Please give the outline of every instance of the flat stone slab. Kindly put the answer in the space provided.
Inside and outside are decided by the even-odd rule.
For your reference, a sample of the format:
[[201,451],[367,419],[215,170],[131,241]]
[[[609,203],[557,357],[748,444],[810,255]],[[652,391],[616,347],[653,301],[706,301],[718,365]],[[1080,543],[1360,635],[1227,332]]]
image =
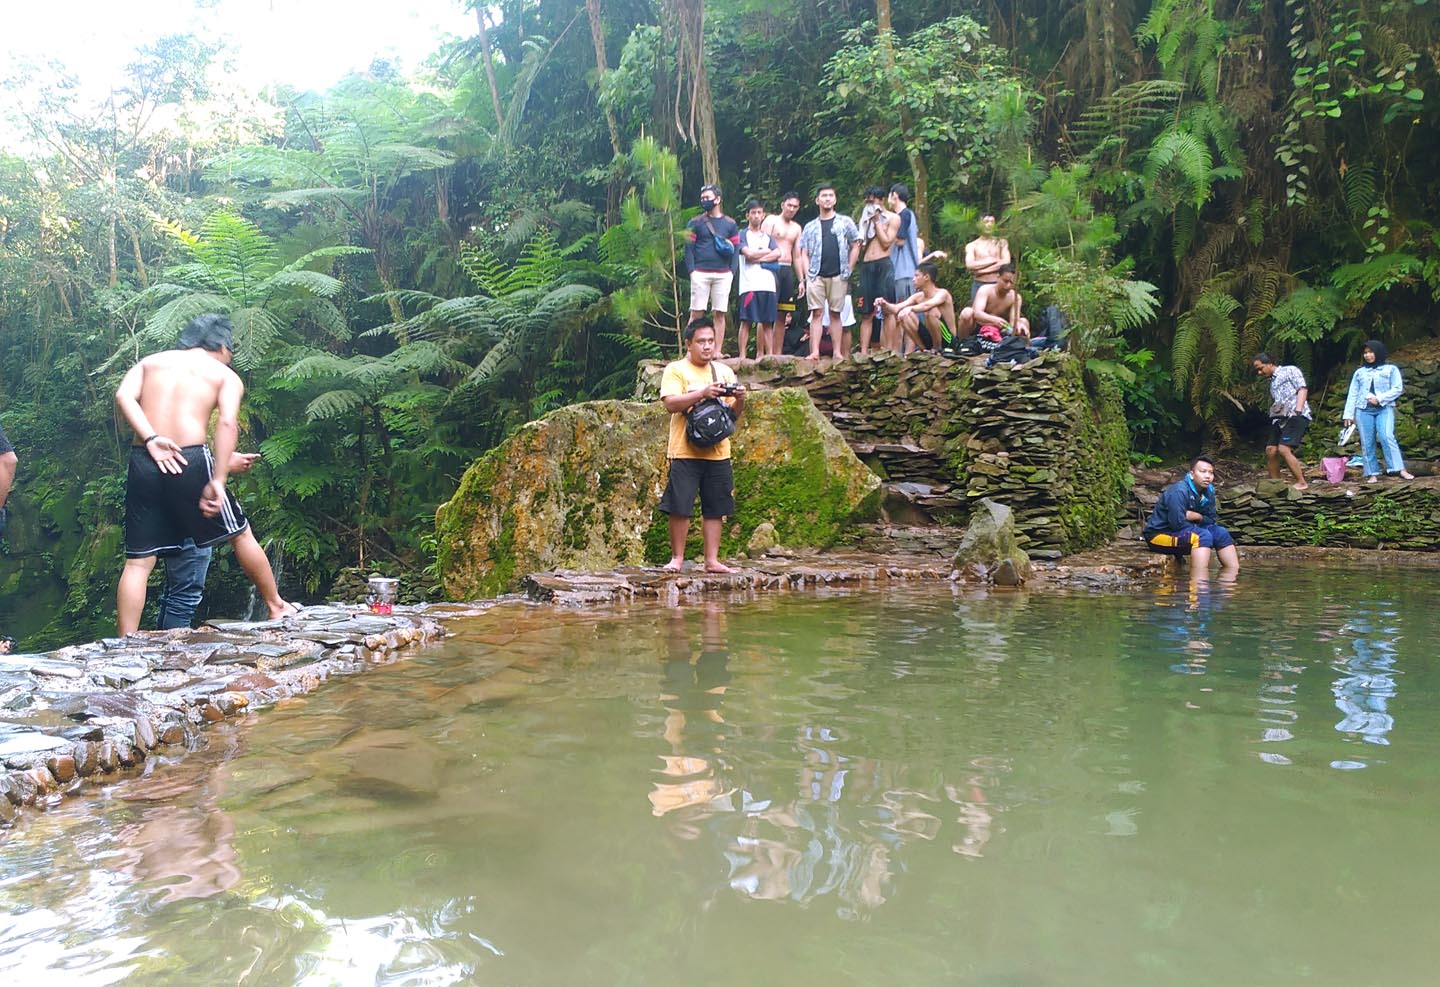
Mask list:
[[[312,690],[333,675],[352,673],[395,660],[415,647],[444,636],[440,622],[411,608],[388,616],[373,615],[350,606],[307,607],[300,614],[277,621],[224,623],[195,630],[147,632],[63,648],[49,654],[0,655],[0,801],[13,808],[40,807],[90,781],[141,770],[149,753],[165,746],[183,751],[206,725]],[[15,813],[0,814],[0,827],[13,824]]]

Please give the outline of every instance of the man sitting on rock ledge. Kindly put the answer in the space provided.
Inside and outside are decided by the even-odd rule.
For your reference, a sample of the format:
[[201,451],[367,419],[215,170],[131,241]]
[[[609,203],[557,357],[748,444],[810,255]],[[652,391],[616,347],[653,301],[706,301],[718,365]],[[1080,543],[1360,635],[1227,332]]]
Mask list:
[[[117,592],[118,629],[121,636],[137,630],[145,602],[147,582],[158,554],[180,550],[188,537],[198,549],[229,541],[243,570],[254,584],[272,619],[298,611],[280,597],[269,562],[239,504],[225,488],[238,435],[238,412],[244,384],[231,368],[232,328],[228,318],[213,314],[195,317],[180,334],[177,348],[148,356],[128,370],[116,392],[116,405],[138,439],[131,449],[126,490],[125,564]],[[218,409],[214,457],[206,443],[208,424]]]
[[718,555],[723,519],[734,512],[734,484],[728,437],[709,447],[695,447],[686,436],[686,412],[703,400],[716,397],[729,405],[737,419],[743,410],[746,392],[731,368],[715,360],[715,330],[708,316],[690,321],[684,333],[687,357],[669,363],[662,374],[661,401],[670,418],[668,446],[669,479],[658,509],[669,515],[670,560],[664,567],[665,571],[679,572],[683,566],[687,536],[698,491],[701,506],[704,570],[713,573],[731,573],[739,571],[720,562]]
[[1193,461],[1186,476],[1163,491],[1143,529],[1143,537],[1150,551],[1177,557],[1189,556],[1192,563],[1192,576],[1202,578],[1207,574],[1212,550],[1218,554],[1222,571],[1236,572],[1239,567],[1238,554],[1233,538],[1225,528],[1217,523],[1217,502],[1213,484],[1214,466],[1211,460],[1202,456]]

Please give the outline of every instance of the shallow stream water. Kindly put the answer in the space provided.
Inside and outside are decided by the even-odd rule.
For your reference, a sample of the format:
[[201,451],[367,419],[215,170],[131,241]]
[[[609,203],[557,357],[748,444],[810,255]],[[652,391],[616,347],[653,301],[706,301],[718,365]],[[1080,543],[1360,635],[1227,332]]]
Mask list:
[[1244,572],[1235,584],[1167,584],[1130,595],[959,592],[935,586],[573,614],[518,604],[457,623],[447,644],[209,733],[206,749],[71,800],[0,837],[0,984],[778,984],[1145,985],[1430,983],[1436,975],[1431,925],[1440,884],[1440,673],[1437,669],[1437,575],[1275,568]]

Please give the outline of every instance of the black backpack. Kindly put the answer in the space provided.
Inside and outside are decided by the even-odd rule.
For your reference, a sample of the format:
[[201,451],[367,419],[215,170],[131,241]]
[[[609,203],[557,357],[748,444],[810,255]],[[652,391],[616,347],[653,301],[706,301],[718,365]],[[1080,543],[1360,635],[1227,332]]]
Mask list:
[[[720,398],[705,398],[693,405],[686,413],[686,438],[691,445],[700,448],[710,448],[731,436],[735,430],[735,415],[729,406]],[[718,375],[712,362],[711,368],[712,380],[718,381]]]
[[1012,335],[1004,338],[987,359],[986,363],[987,367],[1002,363],[1026,363],[1038,356],[1038,351],[1030,347],[1025,336],[1018,335]]

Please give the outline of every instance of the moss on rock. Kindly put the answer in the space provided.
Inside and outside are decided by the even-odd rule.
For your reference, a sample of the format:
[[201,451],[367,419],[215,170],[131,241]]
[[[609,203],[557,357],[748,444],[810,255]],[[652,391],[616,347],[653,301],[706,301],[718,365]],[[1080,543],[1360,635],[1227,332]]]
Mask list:
[[[437,511],[437,562],[446,594],[455,600],[489,596],[513,590],[526,573],[558,568],[595,569],[662,561],[669,555],[667,518],[655,510],[666,481],[667,415],[654,403],[604,401],[568,406],[524,427],[469,468],[454,497]],[[827,547],[852,523],[872,518],[878,509],[880,481],[857,460],[838,431],[818,413],[803,389],[783,388],[752,393],[732,445],[737,509],[723,530],[722,553],[740,552],[757,526],[769,521],[780,543],[792,547]],[[693,545],[698,552],[699,523],[692,524]]]

